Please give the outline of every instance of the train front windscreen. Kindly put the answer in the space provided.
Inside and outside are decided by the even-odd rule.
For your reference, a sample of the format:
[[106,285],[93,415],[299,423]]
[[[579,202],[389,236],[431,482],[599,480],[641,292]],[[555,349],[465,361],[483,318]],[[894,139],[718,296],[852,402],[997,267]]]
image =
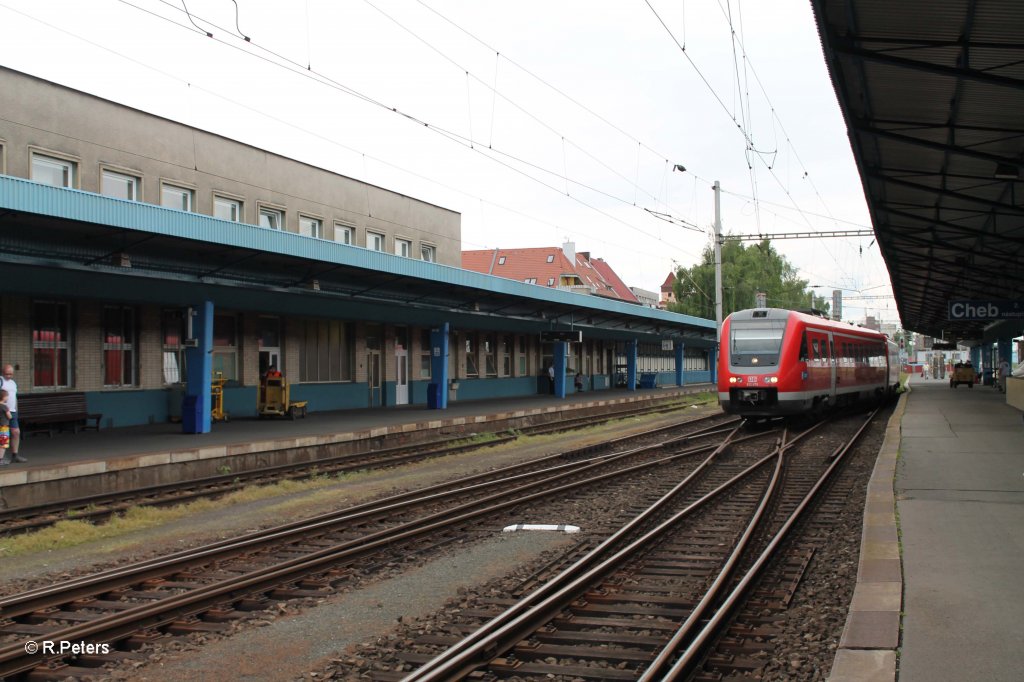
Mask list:
[[766,320],[752,324],[733,320],[730,330],[730,364],[739,367],[757,367],[778,365],[785,328],[785,320],[771,321]]

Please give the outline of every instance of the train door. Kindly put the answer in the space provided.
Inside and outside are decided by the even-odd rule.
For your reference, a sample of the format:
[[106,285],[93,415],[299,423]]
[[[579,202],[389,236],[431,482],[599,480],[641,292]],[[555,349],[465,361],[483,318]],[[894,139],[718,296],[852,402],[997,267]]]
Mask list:
[[807,385],[816,396],[827,395],[834,396],[835,376],[831,348],[831,334],[825,330],[808,328],[806,334],[806,338],[808,350],[807,363]]
[[830,364],[830,389],[829,394],[834,404],[836,397],[838,362],[836,357],[835,348],[835,342],[833,333],[829,331],[828,336],[829,364]]

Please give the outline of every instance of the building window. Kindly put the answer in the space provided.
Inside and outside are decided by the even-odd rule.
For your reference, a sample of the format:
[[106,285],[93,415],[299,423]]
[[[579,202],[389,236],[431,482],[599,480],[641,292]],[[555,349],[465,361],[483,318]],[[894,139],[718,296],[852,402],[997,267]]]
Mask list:
[[194,190],[169,184],[162,184],[161,189],[161,206],[187,212],[192,212],[194,204]]
[[131,307],[105,306],[103,317],[103,370],[105,387],[122,387],[136,385],[135,359],[135,312]]
[[282,362],[282,345],[281,322],[280,318],[275,316],[260,316],[257,322],[258,354],[258,372],[261,377],[265,375],[272,366],[279,371],[285,371]]
[[512,376],[512,359],[514,352],[514,341],[513,336],[507,335],[502,337],[501,345],[502,363],[502,372],[503,376]]
[[524,278],[524,283],[531,284],[536,284],[537,282],[536,278],[526,278],[525,280]]
[[77,164],[73,161],[56,158],[40,154],[32,153],[31,158],[31,179],[36,182],[56,187],[72,188],[76,186]]
[[384,251],[385,237],[383,234],[367,231],[367,243],[366,245],[368,249],[376,251]]
[[554,278],[549,278],[547,284],[549,287],[554,285]]
[[300,382],[325,382],[352,381],[354,362],[354,324],[333,320],[307,320],[299,323],[302,333],[299,351],[300,373]]
[[436,246],[425,244],[421,244],[421,260],[432,263],[437,262],[436,255]]
[[234,380],[238,379],[237,368],[237,320],[234,314],[215,314],[214,319],[212,365],[212,371],[215,375],[219,373],[224,380]]
[[214,217],[224,220],[235,222],[241,222],[243,214],[243,203],[238,200],[226,197],[214,195]]
[[498,260],[498,265],[504,265],[506,261],[506,257],[505,256],[501,256]]
[[479,377],[478,356],[478,343],[476,333],[467,333],[465,337],[466,373],[466,377]]
[[137,201],[139,198],[139,189],[140,181],[138,177],[106,169],[102,169],[101,176],[100,193],[106,196],[131,201]]
[[284,212],[273,208],[261,207],[259,210],[259,226],[270,229],[278,230],[282,230],[284,225]]
[[420,335],[420,367],[419,378],[429,380],[432,376],[432,354],[431,329],[422,329]]
[[519,376],[528,376],[528,344],[527,337],[521,334],[518,338],[518,358]]
[[342,223],[335,222],[334,227],[334,240],[337,242],[350,245],[354,243],[354,226],[349,225]]
[[405,258],[411,258],[412,242],[404,239],[395,239],[395,254]]
[[168,384],[184,383],[186,379],[185,360],[186,320],[186,312],[180,309],[162,310],[161,317],[161,329],[163,364],[163,383]]
[[299,218],[299,231],[300,235],[308,236],[319,239],[323,239],[323,224],[322,220],[316,218],[300,215]]
[[485,370],[486,376],[491,377],[497,376],[497,358],[498,354],[497,339],[496,334],[485,334],[483,342],[483,346],[485,365]]
[[546,261],[548,263],[553,263],[554,259],[554,255],[548,255]]
[[69,304],[65,303],[39,301],[33,303],[33,322],[32,333],[33,355],[33,387],[65,387],[69,385],[70,369]]

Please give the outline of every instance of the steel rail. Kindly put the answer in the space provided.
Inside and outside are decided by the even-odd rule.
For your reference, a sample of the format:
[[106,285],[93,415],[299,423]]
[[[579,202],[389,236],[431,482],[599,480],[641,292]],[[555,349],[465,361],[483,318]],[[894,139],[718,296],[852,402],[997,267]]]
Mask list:
[[658,500],[589,553],[557,576],[455,644],[404,677],[401,682],[436,682],[461,679],[514,645],[549,620],[583,589],[616,568],[626,559],[673,528],[683,519],[689,516],[776,457],[774,453],[765,457],[676,513],[621,549],[609,555],[613,547],[620,544],[652,516],[657,514],[694,481],[729,446],[737,442],[729,437],[692,472]]
[[[583,463],[577,470],[560,473],[548,480],[525,485],[373,533],[239,576],[200,587],[162,599],[155,603],[136,606],[77,625],[47,633],[44,638],[55,641],[116,641],[144,628],[159,627],[218,605],[289,582],[345,561],[351,562],[368,553],[403,540],[419,537],[532,501],[674,461],[711,448],[704,446],[594,476],[587,479],[524,495],[525,491],[599,467],[612,460],[628,457],[632,452],[594,458],[601,461]],[[61,655],[29,655],[21,645],[14,644],[0,648],[0,677],[30,670],[45,660],[59,660]]]
[[[715,459],[729,445],[745,440],[729,437],[691,474],[657,502],[584,557],[547,583],[403,678],[401,682],[436,682],[461,679],[517,643],[546,622],[582,589],[615,568],[621,561],[668,530],[676,523],[773,459],[779,459],[779,448],[672,517],[642,537],[608,558],[602,557],[613,544],[630,533],[654,508],[665,504]],[[789,447],[819,428],[825,422],[819,422],[792,439],[785,447]],[[762,501],[762,509],[767,503],[767,495]],[[747,532],[752,533],[752,525]]]
[[[563,469],[569,469],[590,463],[600,464],[617,455],[633,455],[648,450],[656,450],[685,440],[688,436],[671,439],[664,442],[596,456],[584,460],[577,459],[608,445],[615,447],[708,419],[701,418],[684,424],[658,428],[596,444],[549,455],[526,463],[520,463],[368,502],[194,548],[38,588],[0,599],[0,617],[13,617],[53,605],[47,601],[56,595],[66,601],[69,594],[78,597],[86,596],[100,589],[109,590],[163,574],[174,568],[184,570],[193,566],[291,537],[304,535],[340,523],[348,523],[397,509],[402,504],[422,504],[439,501],[489,487],[503,485],[532,476],[542,476]],[[544,468],[535,468],[564,459],[571,461]]]
[[[24,533],[50,526],[62,519],[101,521],[132,506],[166,506],[184,503],[194,499],[221,496],[250,485],[259,485],[265,480],[296,480],[327,473],[331,474],[352,470],[384,468],[408,462],[450,455],[457,452],[495,446],[515,440],[519,435],[496,435],[495,439],[487,442],[457,444],[466,437],[447,439],[448,447],[423,449],[434,443],[424,443],[417,446],[401,446],[367,452],[332,456],[311,461],[275,465],[233,474],[222,474],[172,483],[148,486],[117,492],[106,492],[37,505],[13,507],[0,510],[0,534]],[[659,405],[598,415],[589,419],[576,417],[544,425],[521,427],[516,431],[529,434],[549,426],[561,426],[567,430],[577,428],[579,424],[597,424],[625,417],[679,409],[673,406]],[[717,414],[645,432],[650,433],[674,429],[703,420],[716,419]]]
[[[875,409],[850,439],[829,457],[830,464],[803,498],[743,577],[729,593],[716,611],[680,654],[673,665],[666,670],[668,660],[672,655],[672,651],[666,656],[660,654],[640,679],[647,682],[655,680],[671,681],[680,679],[689,673],[711,639],[739,603],[749,588],[775,554],[779,547],[845,458],[846,454],[861,437],[880,409]],[[676,646],[689,637],[689,632],[682,632],[688,625],[693,626],[689,619],[665,648]]]

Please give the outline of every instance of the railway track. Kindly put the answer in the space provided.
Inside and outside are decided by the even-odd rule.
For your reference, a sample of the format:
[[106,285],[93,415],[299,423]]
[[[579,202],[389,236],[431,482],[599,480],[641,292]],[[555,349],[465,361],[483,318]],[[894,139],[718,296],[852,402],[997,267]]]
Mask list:
[[[352,566],[372,555],[431,551],[464,536],[474,524],[493,522],[495,514],[548,499],[561,500],[646,475],[653,495],[658,481],[671,480],[665,472],[692,468],[701,453],[715,446],[698,442],[720,438],[720,415],[607,442],[602,453],[593,454],[598,446],[557,454],[531,463],[477,475],[199,548],[0,599],[0,677],[31,675],[33,679],[60,679],[97,674],[96,668],[132,656],[132,649],[160,635],[214,630],[271,600],[326,596],[346,581]],[[24,640],[116,642],[117,650],[68,658],[24,651]]]
[[[372,679],[420,682],[478,677],[485,679],[536,679],[645,680],[685,679],[699,675],[700,680],[720,680],[734,674],[745,679],[756,678],[765,661],[742,655],[758,648],[749,641],[765,639],[769,624],[761,617],[758,600],[748,601],[756,585],[758,598],[784,601],[795,589],[810,558],[807,547],[798,545],[790,555],[780,558],[776,553],[839,470],[844,456],[872,418],[823,458],[820,444],[801,446],[817,426],[791,439],[785,434],[771,453],[729,454],[725,445],[705,460],[710,470],[720,470],[687,494],[680,494],[690,479],[679,482],[680,490],[658,501],[676,509],[667,520],[637,536],[632,524],[507,608],[483,608],[456,616],[449,631],[469,631],[463,639],[433,635],[419,639],[409,649],[395,653],[402,663],[391,669],[410,672],[372,673]],[[745,606],[751,621],[726,630],[729,619]],[[468,620],[485,615],[490,619],[474,628]],[[721,467],[726,461],[744,468]],[[693,501],[696,489],[704,494]]]
[[310,461],[264,467],[246,472],[232,473],[122,491],[92,495],[36,505],[0,509],[0,536],[41,530],[65,519],[86,520],[95,523],[102,523],[119,513],[137,506],[163,507],[177,505],[200,499],[214,499],[249,486],[269,485],[287,480],[307,480],[315,477],[334,476],[349,472],[386,468],[474,449],[495,446],[515,440],[518,436],[560,432],[584,428],[614,420],[659,413],[680,409],[678,401],[629,408],[599,415],[567,418],[544,424],[523,426],[512,432],[490,434],[491,440],[458,437],[428,444],[378,449],[370,452],[340,455]]

